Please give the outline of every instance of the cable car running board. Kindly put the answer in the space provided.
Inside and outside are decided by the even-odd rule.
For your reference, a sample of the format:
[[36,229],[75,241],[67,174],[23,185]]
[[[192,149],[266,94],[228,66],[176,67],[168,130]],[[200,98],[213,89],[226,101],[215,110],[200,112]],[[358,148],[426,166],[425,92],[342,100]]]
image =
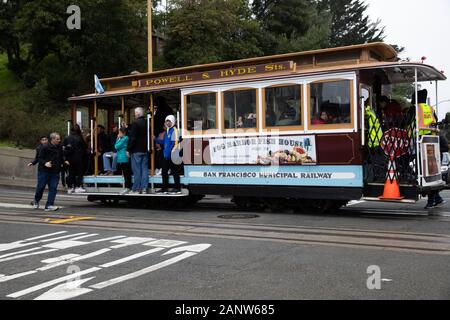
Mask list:
[[183,189],[181,194],[175,194],[155,193],[157,192],[152,193],[134,194],[132,193],[122,194],[119,192],[94,192],[90,191],[82,193],[74,193],[69,195],[78,196],[95,196],[116,197],[185,197],[189,196],[189,192],[187,189]]
[[417,201],[410,199],[394,200],[382,199],[375,197],[364,197],[361,199],[366,201],[381,202],[385,202],[402,203],[415,204]]

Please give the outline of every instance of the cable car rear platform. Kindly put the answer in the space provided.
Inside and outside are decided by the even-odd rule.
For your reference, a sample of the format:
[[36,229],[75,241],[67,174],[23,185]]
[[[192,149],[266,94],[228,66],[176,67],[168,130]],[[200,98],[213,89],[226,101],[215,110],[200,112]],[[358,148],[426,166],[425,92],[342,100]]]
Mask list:
[[[188,189],[181,189],[181,193],[177,194],[167,193],[157,193],[156,190],[160,189],[160,186],[152,189],[151,186],[158,186],[162,185],[162,177],[160,176],[149,177],[149,185],[148,192],[143,192],[142,194],[130,193],[123,193],[124,187],[124,178],[121,176],[86,176],[83,178],[83,182],[86,192],[80,193],[72,193],[72,195],[87,196],[126,197],[185,197],[190,195]],[[169,177],[169,184],[174,185],[173,177]],[[180,178],[182,185],[185,180],[182,175]]]

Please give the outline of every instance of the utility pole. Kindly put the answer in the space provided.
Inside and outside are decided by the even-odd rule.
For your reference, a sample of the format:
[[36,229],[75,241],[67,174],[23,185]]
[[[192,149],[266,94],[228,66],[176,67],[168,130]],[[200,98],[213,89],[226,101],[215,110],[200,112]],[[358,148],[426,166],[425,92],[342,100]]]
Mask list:
[[147,0],[147,4],[148,26],[148,71],[149,73],[153,72],[153,68],[152,65],[153,61],[152,56],[152,0]]

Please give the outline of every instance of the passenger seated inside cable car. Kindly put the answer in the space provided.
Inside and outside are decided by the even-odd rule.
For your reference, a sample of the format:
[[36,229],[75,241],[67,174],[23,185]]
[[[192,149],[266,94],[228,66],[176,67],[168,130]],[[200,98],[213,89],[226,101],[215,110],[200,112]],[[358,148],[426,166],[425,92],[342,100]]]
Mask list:
[[322,111],[318,117],[312,121],[313,126],[314,125],[318,125],[329,124],[333,123],[331,118],[327,111]]

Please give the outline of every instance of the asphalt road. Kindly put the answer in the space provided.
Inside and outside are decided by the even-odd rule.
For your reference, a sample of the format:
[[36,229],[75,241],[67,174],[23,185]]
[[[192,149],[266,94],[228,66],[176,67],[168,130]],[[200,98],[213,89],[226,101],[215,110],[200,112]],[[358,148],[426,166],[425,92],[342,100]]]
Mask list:
[[[290,212],[241,212],[227,198],[213,197],[202,200],[198,205],[175,209],[170,200],[166,208],[132,208],[123,203],[116,207],[90,203],[85,198],[58,194],[57,205],[64,207],[58,212],[49,214],[41,210],[32,210],[29,205],[33,192],[2,188],[0,192],[0,299],[76,299],[229,300],[376,299],[450,299],[450,277],[448,270],[450,259],[450,191],[442,193],[449,203],[444,207],[428,212],[423,209],[425,204],[423,200],[416,204],[387,204],[368,202],[353,202],[347,207],[327,215],[301,214]],[[236,220],[228,215],[238,215]]]

